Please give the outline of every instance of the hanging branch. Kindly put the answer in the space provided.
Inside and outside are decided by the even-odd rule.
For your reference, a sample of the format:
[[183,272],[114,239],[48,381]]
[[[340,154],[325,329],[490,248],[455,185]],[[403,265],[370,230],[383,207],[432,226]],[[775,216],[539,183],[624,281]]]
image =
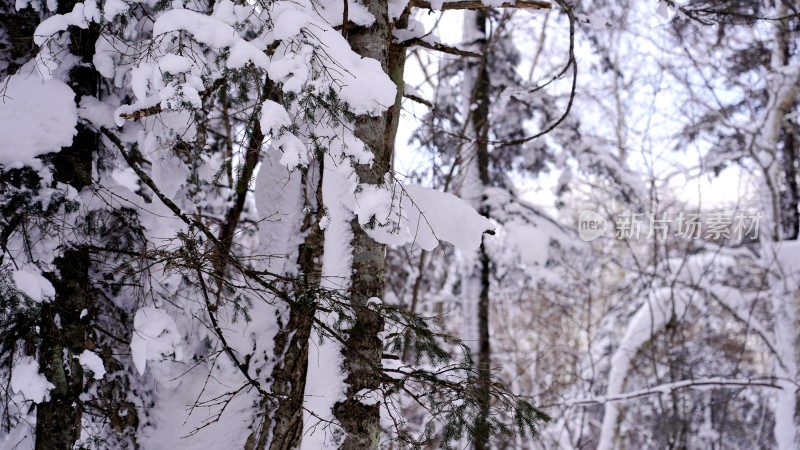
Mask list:
[[562,77],[568,68],[572,67],[572,81],[567,106],[561,117],[542,131],[534,135],[522,138],[505,141],[489,141],[488,143],[502,147],[522,144],[548,134],[561,124],[566,119],[570,112],[574,102],[577,88],[577,79],[578,73],[577,62],[575,56],[575,24],[576,20],[572,8],[562,0],[555,0],[564,10],[567,15],[569,22],[569,40],[568,61],[562,70],[554,79]]

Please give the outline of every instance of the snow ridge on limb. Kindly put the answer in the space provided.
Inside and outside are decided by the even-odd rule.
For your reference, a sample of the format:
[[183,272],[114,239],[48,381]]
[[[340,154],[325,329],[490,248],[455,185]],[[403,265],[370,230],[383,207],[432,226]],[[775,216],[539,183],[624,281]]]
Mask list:
[[393,192],[383,188],[364,187],[357,195],[355,211],[361,224],[372,238],[379,242],[392,245],[402,245],[408,243],[414,243],[424,250],[430,251],[437,247],[440,241],[446,241],[463,251],[475,250],[479,247],[483,233],[494,234],[494,224],[461,199],[452,194],[416,185],[405,185],[397,183],[393,188]]
[[[691,298],[691,294],[680,290],[674,290],[670,288],[662,288],[649,294],[646,302],[636,313],[630,321],[626,331],[612,358],[605,398],[614,398],[622,395],[626,379],[633,360],[642,347],[671,320],[675,319],[679,320],[684,314]],[[620,414],[620,405],[608,401],[605,407],[598,445],[598,450],[610,450],[614,448]]]

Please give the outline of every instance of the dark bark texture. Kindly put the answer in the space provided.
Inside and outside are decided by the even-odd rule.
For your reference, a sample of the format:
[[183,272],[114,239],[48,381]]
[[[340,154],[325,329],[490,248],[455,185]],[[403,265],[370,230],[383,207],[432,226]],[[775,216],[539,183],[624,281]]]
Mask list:
[[[368,236],[357,220],[352,220],[352,272],[350,294],[350,303],[354,316],[354,322],[348,332],[343,350],[343,368],[346,375],[346,399],[334,405],[334,415],[346,433],[341,448],[350,450],[373,449],[378,447],[380,431],[378,404],[366,405],[354,397],[361,390],[374,390],[380,388],[379,371],[382,353],[382,343],[378,336],[385,322],[379,313],[367,307],[368,300],[373,297],[383,298],[386,266],[386,247]],[[385,73],[400,85],[397,100],[402,96],[403,51],[392,47],[390,53],[391,31],[388,15],[388,4],[386,0],[368,0],[365,4],[376,20],[372,26],[353,28],[347,37],[354,51],[364,57],[372,58],[379,61]],[[391,164],[396,126],[399,115],[399,100],[379,117],[360,116],[355,122],[355,134],[373,152],[374,158],[372,165],[356,165],[355,170],[361,183],[377,185],[383,185]]]
[[78,398],[84,391],[83,369],[75,357],[84,351],[87,334],[86,326],[80,319],[80,312],[89,305],[88,253],[78,249],[70,249],[54,261],[60,273],[49,277],[56,291],[55,301],[43,304],[42,310],[39,358],[40,369],[46,377],[54,386],[50,393],[50,400],[37,405],[36,450],[71,450],[81,433],[82,402]]
[[18,70],[20,66],[30,59],[35,49],[33,39],[34,31],[39,22],[39,14],[30,7],[17,11],[13,2],[6,1],[0,7],[0,23],[5,32],[5,42],[0,41],[0,60],[9,64],[4,69],[0,67],[0,77],[13,74]]
[[[481,411],[478,422],[475,426],[475,438],[474,445],[476,450],[488,450],[490,446],[490,433],[486,421],[490,412],[490,398],[491,356],[489,319],[491,262],[483,240],[479,249],[479,260],[477,269],[481,287],[478,302],[477,318],[478,326],[478,353],[476,363],[478,375],[479,398]],[[476,147],[476,160],[481,185],[485,188],[490,186],[488,137],[490,125],[489,111],[490,99],[490,78],[487,65],[488,51],[488,40],[484,38],[481,42],[476,43],[483,47],[483,56],[477,68],[472,104],[476,106],[472,113],[472,126],[477,138]],[[475,13],[476,28],[487,36],[487,10],[480,10]],[[486,217],[490,217],[490,211],[483,197],[479,212]]]
[[[87,250],[79,247],[68,247],[55,261],[56,272],[47,275],[56,290],[55,301],[43,305],[41,320],[41,341],[39,351],[40,370],[54,386],[49,401],[37,405],[36,449],[47,450],[72,449],[81,432],[81,419],[84,407],[79,397],[85,390],[84,372],[76,357],[86,349],[90,334],[87,321],[81,320],[80,315],[84,309],[91,309],[93,303],[89,277],[90,258]],[[100,141],[99,134],[80,123],[72,145],[63,149],[52,158],[55,181],[68,184],[79,191],[91,183],[93,152],[98,148]],[[91,65],[99,30],[95,23],[85,29],[70,27],[67,31],[70,35],[69,50],[80,59],[81,64],[71,70],[68,83],[76,94],[76,103],[84,96],[99,96],[99,75]],[[68,13],[75,6],[75,1],[59,1],[57,13]]]
[[319,177],[313,177],[313,173],[306,173],[303,177],[309,196],[316,199],[316,206],[310,209],[304,220],[304,229],[300,230],[308,234],[299,249],[298,263],[301,273],[294,291],[294,302],[291,306],[289,320],[286,325],[282,325],[275,337],[274,355],[276,362],[272,372],[272,392],[277,397],[263,400],[261,406],[263,419],[259,427],[248,439],[246,450],[264,449],[277,450],[287,450],[299,448],[302,439],[303,419],[303,406],[308,364],[309,343],[318,299],[321,279],[321,263],[324,246],[324,230],[318,225],[325,212],[321,202],[321,167]]

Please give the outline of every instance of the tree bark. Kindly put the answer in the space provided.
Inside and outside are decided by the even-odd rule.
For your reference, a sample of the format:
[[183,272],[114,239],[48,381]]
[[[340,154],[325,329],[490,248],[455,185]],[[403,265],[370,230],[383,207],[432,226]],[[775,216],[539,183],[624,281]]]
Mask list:
[[[85,391],[82,368],[76,358],[85,348],[90,332],[87,321],[81,321],[80,314],[85,309],[90,309],[93,302],[89,276],[90,259],[88,251],[79,247],[71,247],[64,250],[63,255],[55,259],[56,272],[47,275],[56,290],[54,302],[43,304],[41,320],[41,341],[39,351],[40,370],[54,386],[48,401],[39,404],[37,408],[36,439],[35,448],[43,450],[71,450],[81,434],[82,402],[78,397]],[[79,191],[92,183],[92,155],[100,143],[99,134],[79,123],[73,143],[59,152],[52,159],[55,181],[68,184]],[[76,104],[85,96],[99,96],[99,75],[91,64],[100,30],[95,23],[84,29],[70,26],[70,51],[79,58],[81,63],[73,68],[68,81],[76,96]],[[76,1],[59,1],[57,12],[62,14],[72,10]]]
[[798,212],[798,203],[800,203],[800,189],[798,188],[797,171],[797,165],[796,130],[793,123],[789,123],[783,128],[782,157],[782,163],[786,185],[785,189],[784,210],[783,214],[784,220],[784,232],[787,240],[797,239],[800,228],[800,212]]
[[[490,375],[491,357],[489,319],[490,289],[490,258],[483,240],[479,250],[478,267],[478,276],[480,280],[480,290],[477,313],[478,329],[478,352],[476,364],[480,394],[480,420],[475,426],[475,450],[488,450],[490,445],[489,440],[489,430],[485,421],[490,415]],[[488,52],[484,51],[476,75],[473,96],[472,127],[477,138],[476,149],[476,157],[479,179],[484,191],[490,185],[488,140],[489,130],[490,78],[487,65]],[[475,13],[476,29],[485,36],[479,44],[486,50],[488,40],[487,34],[487,10],[480,10]],[[479,211],[485,218],[490,216],[489,208],[485,203],[485,193],[481,199]]]
[[287,450],[299,448],[302,439],[304,394],[308,369],[308,356],[310,339],[320,286],[322,269],[321,264],[324,247],[324,231],[319,225],[324,213],[321,190],[323,169],[320,165],[319,176],[315,180],[310,169],[303,177],[305,186],[317,187],[306,191],[313,191],[313,197],[317,199],[315,207],[306,214],[303,232],[309,231],[299,249],[298,262],[301,274],[294,290],[295,304],[291,306],[289,321],[285,326],[281,326],[275,337],[274,356],[276,360],[272,373],[272,392],[277,399],[262,399],[261,408],[264,418],[257,431],[250,435],[245,450],[267,449],[274,450]]
[[[351,244],[353,260],[349,299],[354,316],[354,323],[347,333],[346,341],[342,351],[346,387],[345,400],[336,403],[333,408],[334,416],[347,434],[340,448],[357,450],[378,448],[380,431],[380,404],[366,405],[354,397],[361,390],[374,390],[380,387],[378,372],[381,362],[383,345],[377,334],[383,329],[384,321],[380,314],[366,306],[369,299],[374,297],[382,299],[384,295],[386,263],[386,247],[372,239],[355,218],[350,222],[353,235]],[[388,15],[388,2],[384,0],[370,0],[365,2],[369,11],[375,18],[375,23],[369,27],[361,27],[351,30],[347,38],[353,50],[361,56],[376,59],[398,87],[395,104],[379,117],[361,116],[355,122],[355,134],[371,151],[374,157],[371,165],[356,165],[355,171],[361,184],[383,185],[391,166],[394,142],[403,91],[403,66],[405,57],[403,49],[391,46],[391,26]]]
[[43,304],[40,330],[41,342],[39,352],[39,363],[42,373],[55,387],[50,393],[50,400],[37,405],[36,438],[36,450],[71,450],[81,433],[82,402],[78,398],[84,391],[83,370],[76,358],[84,349],[87,330],[80,318],[80,312],[89,306],[90,300],[88,269],[89,261],[87,252],[77,249],[69,249],[55,261],[60,276],[50,275],[50,279],[56,291],[55,299],[51,302]]

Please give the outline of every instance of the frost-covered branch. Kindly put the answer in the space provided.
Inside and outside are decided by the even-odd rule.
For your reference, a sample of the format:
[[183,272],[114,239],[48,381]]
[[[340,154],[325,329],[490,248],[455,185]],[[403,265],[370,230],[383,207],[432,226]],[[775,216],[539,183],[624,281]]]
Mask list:
[[[119,117],[128,120],[135,120],[159,114],[164,112],[161,102],[152,106],[127,112],[120,112]],[[213,93],[228,81],[224,78],[218,78],[208,88],[198,93],[201,99],[208,99]]]
[[730,388],[753,387],[776,389],[781,389],[782,387],[776,383],[774,378],[736,379],[731,379],[719,377],[712,377],[708,378],[692,379],[668,383],[613,395],[594,397],[567,401],[553,406],[589,406],[597,404],[603,404],[619,402],[652,395],[661,395],[668,394],[676,390],[688,388]]
[[409,7],[424,9],[435,9],[444,11],[453,10],[479,10],[495,8],[536,9],[550,9],[553,5],[549,2],[545,1],[527,0],[523,0],[511,2],[504,2],[499,5],[478,1],[471,0],[459,1],[445,1],[434,7],[430,1],[422,0],[413,0],[409,3]]

